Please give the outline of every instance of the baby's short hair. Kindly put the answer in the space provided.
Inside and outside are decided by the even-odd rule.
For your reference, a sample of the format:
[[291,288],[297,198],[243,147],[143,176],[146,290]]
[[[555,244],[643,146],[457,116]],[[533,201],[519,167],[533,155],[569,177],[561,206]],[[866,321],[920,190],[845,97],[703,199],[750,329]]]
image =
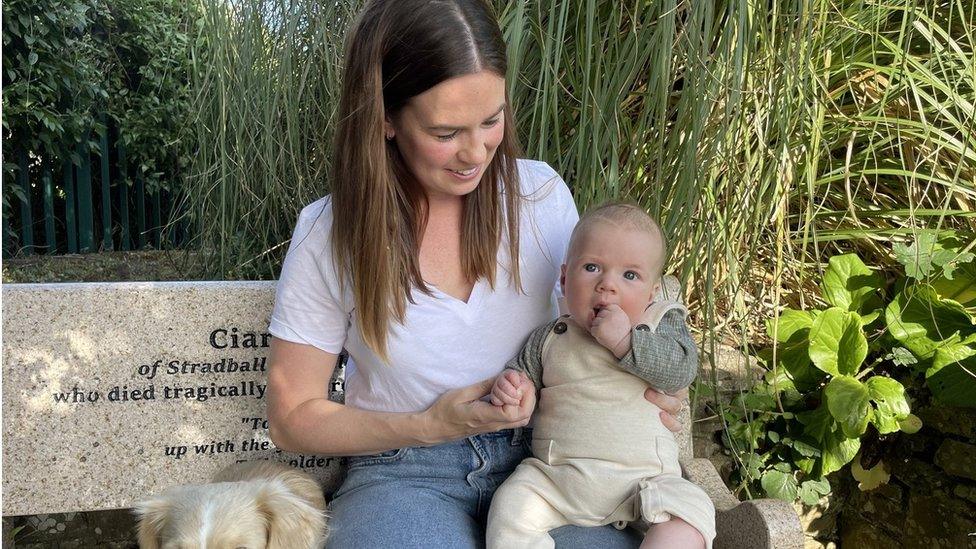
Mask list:
[[572,256],[578,237],[590,228],[599,223],[612,223],[616,225],[631,228],[652,236],[657,237],[661,244],[660,257],[651,259],[657,259],[657,272],[653,273],[659,279],[663,274],[664,264],[668,251],[668,243],[658,222],[636,203],[628,201],[611,201],[587,210],[581,217],[571,235],[567,256]]

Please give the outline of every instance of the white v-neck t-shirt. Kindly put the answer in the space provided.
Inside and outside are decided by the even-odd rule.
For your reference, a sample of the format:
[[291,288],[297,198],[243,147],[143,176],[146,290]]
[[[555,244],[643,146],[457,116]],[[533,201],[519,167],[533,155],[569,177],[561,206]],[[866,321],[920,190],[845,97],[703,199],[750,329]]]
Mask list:
[[517,161],[523,200],[520,224],[520,270],[524,294],[512,286],[508,271],[507,231],[499,250],[495,289],[482,278],[475,283],[467,303],[433,288],[431,296],[415,289],[402,324],[391,319],[388,342],[389,363],[384,363],[363,343],[351,288],[340,288],[331,246],[332,204],[329,195],[305,207],[300,214],[276,290],[276,301],[268,331],[279,339],[313,346],[335,355],[345,348],[350,355],[345,384],[345,404],[370,411],[416,412],[428,409],[444,392],[496,376],[518,352],[533,329],[557,316],[558,277],[572,230],[579,216],[567,185],[547,163],[529,160]]

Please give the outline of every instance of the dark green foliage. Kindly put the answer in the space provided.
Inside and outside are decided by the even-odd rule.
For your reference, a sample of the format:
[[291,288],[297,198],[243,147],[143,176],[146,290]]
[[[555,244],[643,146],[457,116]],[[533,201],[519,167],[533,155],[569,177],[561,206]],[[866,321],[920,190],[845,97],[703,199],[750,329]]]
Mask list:
[[952,233],[922,232],[913,244],[896,246],[895,252],[907,275],[889,285],[854,254],[831,257],[820,288],[828,309],[786,310],[768,323],[768,336],[776,343],[759,355],[766,368],[762,381],[752,390],[740,395],[724,415],[730,423],[725,443],[739,458],[738,478],[744,488],[791,501],[798,498],[811,505],[830,490],[824,478],[862,455],[858,475],[883,461],[885,445],[920,429],[918,418],[910,414],[912,396],[951,406],[976,406],[976,308],[965,306],[947,295],[961,296],[976,287],[976,278],[972,277],[973,254],[965,252]]
[[[188,163],[189,145],[182,142],[180,132],[186,129],[189,106],[188,67],[189,59],[189,27],[194,23],[193,4],[175,0],[13,0],[3,3],[3,108],[4,158],[15,158],[14,150],[29,151],[31,166],[57,166],[65,155],[78,164],[74,146],[83,142],[97,155],[98,135],[107,129],[99,120],[100,113],[107,113],[107,125],[115,128],[126,148],[129,161],[144,175],[148,189],[169,188],[180,182],[180,171]],[[8,160],[4,165],[4,175],[10,177],[17,168]]]
[[3,118],[5,177],[12,173],[11,152],[15,146],[45,157],[57,157],[65,148],[80,142],[86,130],[95,126],[95,106],[108,97],[103,76],[106,69],[103,53],[98,51],[98,41],[92,34],[94,22],[100,15],[98,3],[94,0],[11,0],[3,3]]
[[198,16],[195,3],[178,0],[110,0],[105,2],[107,14],[99,20],[102,51],[106,52],[110,69],[106,74],[105,84],[109,94],[108,113],[118,128],[120,138],[132,163],[145,178],[148,192],[160,187],[174,191],[183,184],[184,171],[189,161],[194,142],[184,138],[190,118],[189,56],[191,39]]

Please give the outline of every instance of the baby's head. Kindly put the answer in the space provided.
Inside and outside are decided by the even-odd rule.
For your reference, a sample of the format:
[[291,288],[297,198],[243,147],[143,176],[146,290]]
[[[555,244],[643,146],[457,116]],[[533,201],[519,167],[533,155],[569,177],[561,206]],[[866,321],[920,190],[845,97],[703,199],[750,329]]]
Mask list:
[[569,311],[577,323],[588,328],[599,310],[611,304],[620,305],[634,326],[660,289],[666,253],[666,245],[663,234],[657,222],[638,206],[630,203],[610,203],[587,211],[576,226],[571,236],[566,262],[562,267],[561,284]]

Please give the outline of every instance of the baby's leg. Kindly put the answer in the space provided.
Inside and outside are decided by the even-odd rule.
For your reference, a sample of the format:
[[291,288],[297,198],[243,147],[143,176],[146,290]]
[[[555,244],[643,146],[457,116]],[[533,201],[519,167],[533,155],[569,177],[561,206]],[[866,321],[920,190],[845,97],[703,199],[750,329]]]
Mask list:
[[488,549],[519,547],[519,548],[550,549],[554,548],[554,542],[549,534],[550,530],[568,524],[566,518],[552,504],[547,494],[556,488],[548,477],[536,467],[546,467],[537,460],[527,460],[518,466],[515,471],[498,489],[493,496],[487,522],[486,537]]
[[673,547],[704,548],[711,549],[715,534],[715,508],[708,496],[702,489],[680,476],[666,474],[639,480],[640,493],[641,517],[651,525],[641,547]]
[[639,549],[669,548],[692,549],[704,549],[706,545],[702,534],[690,524],[676,517],[673,517],[667,521],[651,525]]

